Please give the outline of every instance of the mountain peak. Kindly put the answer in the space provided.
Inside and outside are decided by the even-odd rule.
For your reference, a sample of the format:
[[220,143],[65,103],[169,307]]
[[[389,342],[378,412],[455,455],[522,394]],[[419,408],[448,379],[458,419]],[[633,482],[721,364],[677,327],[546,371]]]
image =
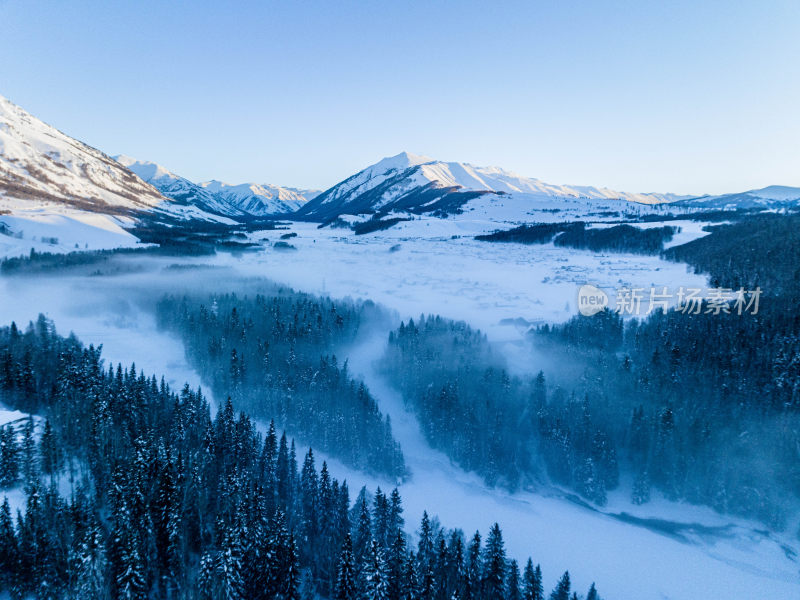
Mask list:
[[146,182],[151,183],[162,178],[179,179],[181,178],[174,174],[159,164],[149,161],[143,161],[123,154],[111,157],[116,161],[130,170]]
[[404,170],[428,163],[435,162],[432,158],[403,151],[397,155],[386,157],[366,169],[373,173],[382,174],[388,171],[400,171]]
[[441,214],[462,211],[465,204],[482,196],[495,197],[510,195],[542,199],[583,200],[616,200],[647,204],[656,204],[675,201],[683,198],[672,194],[628,193],[587,186],[553,185],[497,167],[480,167],[468,163],[438,161],[422,155],[401,152],[397,155],[385,158],[337,184],[298,210],[297,215],[302,218],[325,221],[342,214],[371,214],[398,211],[417,213],[431,212]]

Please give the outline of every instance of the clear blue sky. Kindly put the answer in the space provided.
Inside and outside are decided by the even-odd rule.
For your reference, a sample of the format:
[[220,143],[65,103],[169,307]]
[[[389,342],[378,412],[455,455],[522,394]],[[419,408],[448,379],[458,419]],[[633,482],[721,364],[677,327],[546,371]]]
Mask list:
[[155,161],[190,179],[262,182],[324,188],[385,156],[405,150],[443,159],[500,166],[553,183],[604,185],[624,190],[718,193],[775,184],[800,185],[800,1],[663,1],[431,2],[111,2],[0,0],[0,93],[61,130],[103,150]]

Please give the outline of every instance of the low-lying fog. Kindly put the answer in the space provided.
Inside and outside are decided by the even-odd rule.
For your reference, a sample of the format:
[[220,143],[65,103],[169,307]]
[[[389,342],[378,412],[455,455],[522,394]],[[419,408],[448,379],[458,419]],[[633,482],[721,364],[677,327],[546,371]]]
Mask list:
[[[604,598],[689,599],[700,597],[800,597],[797,565],[777,536],[757,531],[760,527],[748,521],[720,516],[709,509],[672,504],[657,500],[636,508],[629,503],[626,492],[612,492],[604,512],[571,501],[558,491],[513,494],[487,487],[477,476],[464,472],[426,444],[414,417],[404,410],[400,396],[381,379],[371,364],[382,352],[389,329],[408,316],[431,312],[462,319],[489,331],[492,340],[517,342],[509,354],[516,371],[536,372],[542,367],[542,359],[530,356],[515,325],[500,325],[501,319],[521,317],[532,322],[566,310],[550,308],[548,285],[536,264],[507,262],[498,273],[490,265],[450,252],[443,263],[432,264],[432,256],[410,249],[402,261],[385,260],[402,250],[358,257],[365,250],[354,243],[350,252],[329,253],[309,237],[295,252],[268,250],[236,258],[226,254],[212,258],[165,259],[126,257],[115,259],[123,274],[0,277],[0,320],[4,325],[13,320],[23,327],[41,312],[53,320],[60,333],[74,332],[85,344],[102,344],[106,362],[134,363],[146,374],[164,375],[173,387],[200,386],[204,378],[187,364],[180,340],[158,330],[151,307],[163,294],[190,291],[209,293],[268,291],[267,276],[303,291],[373,299],[388,305],[388,320],[361,338],[348,354],[353,373],[364,378],[385,413],[390,414],[412,475],[401,487],[409,528],[416,526],[424,509],[438,516],[444,526],[486,531],[494,520],[500,521],[510,555],[521,559],[530,555],[544,567],[546,589],[551,589],[564,568],[569,568],[578,590],[586,590],[594,578]],[[394,483],[369,477],[329,460],[333,475],[347,478],[353,492],[362,486],[391,488]],[[656,517],[679,523],[680,537],[626,522],[623,512],[641,519]],[[642,263],[628,271],[652,280],[652,260],[642,256]],[[599,269],[622,281],[621,266],[613,263]],[[574,285],[567,276],[553,285],[557,296]],[[683,265],[671,265],[668,278],[687,277]],[[570,274],[570,259],[555,268]]]

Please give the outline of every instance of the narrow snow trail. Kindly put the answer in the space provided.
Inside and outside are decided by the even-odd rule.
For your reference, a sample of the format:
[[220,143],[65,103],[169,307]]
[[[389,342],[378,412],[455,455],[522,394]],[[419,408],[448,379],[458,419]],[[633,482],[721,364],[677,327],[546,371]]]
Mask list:
[[[511,493],[487,487],[480,478],[457,467],[442,453],[431,448],[423,436],[415,416],[406,409],[400,394],[375,370],[374,363],[382,354],[388,334],[373,336],[352,348],[347,355],[352,373],[363,378],[383,411],[391,417],[394,434],[402,446],[411,474],[410,480],[399,486],[406,511],[406,522],[410,529],[416,528],[424,509],[437,516],[445,527],[463,527],[468,536],[477,529],[485,534],[492,522],[499,521],[510,556],[521,561],[529,556],[542,565],[548,589],[552,589],[562,572],[568,569],[578,592],[584,593],[595,580],[602,595],[607,598],[649,600],[690,600],[725,597],[794,599],[800,597],[800,578],[797,564],[787,558],[780,544],[752,530],[735,525],[730,528],[730,538],[693,539],[688,543],[570,501],[556,494]],[[675,519],[691,528],[694,516],[705,515],[705,510],[685,507],[687,519]],[[727,523],[728,519],[712,517],[715,527]]]

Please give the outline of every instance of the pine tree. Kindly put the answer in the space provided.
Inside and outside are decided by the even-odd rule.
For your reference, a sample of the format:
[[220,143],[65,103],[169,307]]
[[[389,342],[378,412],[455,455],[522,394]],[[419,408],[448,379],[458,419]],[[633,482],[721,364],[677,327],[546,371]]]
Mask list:
[[375,491],[373,503],[372,523],[373,527],[373,537],[378,543],[380,548],[385,550],[389,547],[390,523],[390,510],[389,501],[379,487]]
[[370,513],[367,504],[365,488],[360,495],[358,507],[359,511],[355,535],[353,549],[357,567],[359,571],[364,564],[369,551],[372,538],[372,525]]
[[600,600],[599,596],[596,590],[595,584],[593,583],[592,583],[586,597],[586,600]]
[[523,594],[524,600],[544,600],[544,593],[541,570],[539,564],[534,568],[531,560],[529,557],[524,571],[523,580]]
[[109,597],[109,591],[106,583],[107,571],[107,566],[105,550],[105,545],[101,531],[97,525],[93,525],[88,528],[78,553],[77,579],[75,584],[74,597],[83,600],[104,600]]
[[8,499],[4,497],[4,501],[0,510],[0,592],[12,589],[16,582],[19,566],[19,554],[18,541],[15,533]]
[[16,482],[19,475],[19,450],[16,438],[16,434],[11,424],[4,426],[0,426],[0,489],[12,487]]
[[404,519],[402,515],[403,511],[401,496],[397,488],[395,487],[392,492],[390,498],[390,506],[388,527],[390,536],[394,536],[397,531],[402,531],[405,523]]
[[483,574],[483,591],[486,596],[491,599],[504,597],[505,589],[506,556],[501,531],[496,522],[491,529],[487,539],[484,561]]
[[144,564],[138,547],[139,543],[138,537],[133,530],[125,532],[126,538],[123,542],[120,563],[121,570],[117,583],[118,593],[117,597],[121,600],[144,600],[147,596]]
[[373,540],[363,568],[363,594],[364,600],[388,600],[388,581],[385,564],[382,556],[382,552],[379,543],[375,540]]
[[520,582],[520,575],[518,563],[514,560],[511,560],[508,567],[508,574],[506,582],[506,592],[504,596],[505,600],[523,600]]
[[202,556],[200,562],[200,571],[197,580],[197,596],[199,600],[216,600],[215,589],[215,575],[214,558],[211,552],[207,551]]
[[434,551],[433,532],[429,517],[427,511],[424,511],[419,532],[419,540],[417,553],[417,557],[420,568],[420,572],[424,574],[431,569]]
[[403,569],[404,575],[400,589],[400,600],[418,600],[420,591],[419,579],[417,567],[418,563],[417,559],[413,552],[409,552],[406,556]]
[[309,449],[304,461],[301,474],[300,487],[302,511],[301,543],[309,557],[317,555],[317,538],[319,530],[319,514],[318,479],[315,467],[313,450]]
[[60,468],[60,452],[50,420],[46,420],[40,443],[41,468],[43,473],[50,476],[52,481]]
[[429,566],[423,574],[420,589],[419,596],[420,600],[435,600],[438,582],[436,580],[434,575],[432,566]]
[[36,444],[34,434],[34,425],[33,418],[29,417],[23,429],[22,456],[22,474],[25,485],[28,491],[33,486],[38,478],[39,468],[36,454]]
[[300,596],[301,578],[299,556],[294,534],[290,532],[286,560],[287,566],[284,578],[285,586],[282,596],[283,600],[300,600]]
[[463,589],[463,600],[475,600],[482,597],[481,592],[481,538],[480,533],[476,531],[468,546]]
[[335,600],[356,600],[358,596],[357,593],[357,588],[355,564],[355,558],[353,554],[352,541],[349,532],[345,538],[340,557],[335,597]]
[[563,574],[556,587],[551,593],[550,600],[569,600],[571,586],[569,573],[568,571]]
[[316,586],[314,582],[314,578],[311,569],[307,568],[303,571],[302,581],[300,591],[300,600],[316,600],[317,596]]
[[388,600],[400,600],[403,587],[404,568],[407,553],[405,536],[401,530],[397,530],[394,540],[390,548],[387,563],[388,591],[387,592]]
[[214,598],[220,600],[245,600],[242,591],[243,586],[241,572],[242,568],[236,544],[233,540],[229,540],[227,544],[217,554],[214,569]]

